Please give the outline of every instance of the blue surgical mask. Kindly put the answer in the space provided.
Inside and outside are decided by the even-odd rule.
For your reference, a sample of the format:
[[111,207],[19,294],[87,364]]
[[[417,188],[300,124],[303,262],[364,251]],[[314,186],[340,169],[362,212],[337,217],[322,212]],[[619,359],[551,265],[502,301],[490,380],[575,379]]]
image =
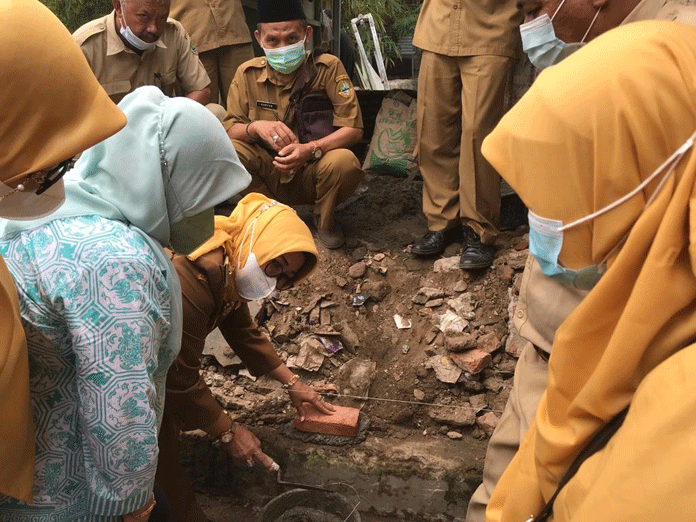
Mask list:
[[556,36],[553,26],[553,20],[565,1],[563,0],[559,5],[551,18],[544,14],[528,22],[521,24],[520,31],[523,48],[532,63],[537,69],[541,70],[560,61],[581,47],[585,45],[585,41],[599,14],[601,6],[597,11],[588,29],[580,42],[574,43],[565,43]]
[[584,290],[591,290],[606,271],[607,261],[621,246],[627,238],[629,232],[607,253],[599,264],[590,265],[581,269],[575,270],[561,266],[558,259],[563,245],[564,231],[594,219],[610,211],[624,203],[640,192],[655,179],[664,173],[657,187],[646,203],[644,210],[653,202],[659,192],[673,172],[679,162],[693,145],[696,138],[695,131],[680,148],[676,150],[672,155],[638,186],[630,192],[611,204],[589,215],[565,225],[561,221],[544,218],[535,214],[530,210],[528,214],[530,230],[529,235],[529,251],[536,258],[543,273],[549,277],[566,285]]
[[[141,51],[145,51],[153,48],[157,45],[157,41],[150,43],[144,41],[134,34],[130,28],[125,22],[125,18],[122,14],[121,20],[122,22],[119,31],[122,37],[131,45],[135,48]],[[121,11],[123,14],[123,5],[121,2]]]
[[263,49],[268,61],[270,67],[282,74],[290,74],[297,70],[302,64],[306,58],[305,45],[306,36],[302,41],[284,47],[273,49]]

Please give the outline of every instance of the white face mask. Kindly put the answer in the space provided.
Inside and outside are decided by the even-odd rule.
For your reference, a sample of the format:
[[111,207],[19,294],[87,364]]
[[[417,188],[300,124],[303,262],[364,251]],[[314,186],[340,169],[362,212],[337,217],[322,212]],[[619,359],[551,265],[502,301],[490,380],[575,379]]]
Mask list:
[[[256,220],[246,228],[246,230],[239,247],[239,253],[235,275],[235,284],[237,292],[241,297],[249,301],[255,301],[267,297],[275,290],[277,279],[267,276],[262,270],[252,249]],[[249,253],[243,268],[241,266],[241,252],[247,232],[251,227],[251,234],[249,244]]]
[[154,42],[150,43],[144,41],[134,34],[128,25],[126,24],[124,15],[123,14],[123,5],[121,2],[121,20],[122,22],[119,31],[122,37],[131,45],[137,49],[141,51],[145,51],[154,48],[159,40],[159,39]]

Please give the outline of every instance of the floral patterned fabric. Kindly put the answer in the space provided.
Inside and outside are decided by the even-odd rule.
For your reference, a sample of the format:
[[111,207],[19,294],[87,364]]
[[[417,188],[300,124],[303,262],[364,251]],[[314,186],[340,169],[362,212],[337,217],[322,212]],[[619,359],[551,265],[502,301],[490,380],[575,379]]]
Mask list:
[[37,435],[34,503],[30,506],[0,495],[0,520],[117,522],[125,514],[141,507],[151,495],[157,460],[157,434],[163,408],[165,375],[175,356],[166,344],[171,325],[170,290],[153,252],[140,235],[121,222],[93,215],[58,219],[0,241],[0,250],[16,282],[29,353],[32,405]]

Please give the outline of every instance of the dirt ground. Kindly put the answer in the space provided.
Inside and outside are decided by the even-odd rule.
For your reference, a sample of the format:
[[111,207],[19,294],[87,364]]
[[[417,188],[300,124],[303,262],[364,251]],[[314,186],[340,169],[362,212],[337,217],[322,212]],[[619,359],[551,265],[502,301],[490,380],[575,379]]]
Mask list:
[[[318,385],[335,384],[340,394],[332,401],[359,407],[370,423],[366,447],[376,468],[394,466],[386,452],[376,449],[374,439],[387,448],[427,439],[442,441],[430,459],[440,459],[438,466],[455,475],[463,468],[446,464],[464,454],[470,484],[479,481],[485,444],[504,406],[511,385],[517,346],[509,331],[510,303],[515,301],[527,251],[526,226],[503,231],[498,240],[495,262],[489,270],[467,272],[455,268],[461,244],[450,244],[441,258],[416,259],[403,250],[426,231],[426,222],[421,210],[421,181],[368,174],[364,188],[336,213],[346,232],[347,244],[334,252],[319,246],[319,268],[301,286],[265,300],[255,317],[270,336],[284,360],[306,382]],[[258,433],[265,444],[282,454],[285,444],[292,448],[296,441],[285,443],[279,428],[293,418],[294,410],[277,384],[264,378],[255,381],[248,377],[227,348],[219,342],[210,341],[212,355],[204,356],[204,376],[222,404],[242,423]],[[212,520],[252,520],[260,508],[246,497],[216,497],[208,491],[201,494],[201,501]],[[382,508],[378,514],[363,513],[363,521],[378,522],[408,518],[395,507],[393,514]],[[361,445],[330,449],[347,457]],[[403,458],[416,470],[425,460],[410,456]],[[299,214],[309,222],[311,208],[298,208]],[[460,497],[458,514],[468,500]],[[454,316],[454,321],[455,333],[446,322]],[[453,520],[456,516],[443,516],[440,520]],[[401,316],[401,329],[397,324],[396,315]],[[471,494],[469,486],[460,496]],[[513,212],[503,204],[503,212]]]

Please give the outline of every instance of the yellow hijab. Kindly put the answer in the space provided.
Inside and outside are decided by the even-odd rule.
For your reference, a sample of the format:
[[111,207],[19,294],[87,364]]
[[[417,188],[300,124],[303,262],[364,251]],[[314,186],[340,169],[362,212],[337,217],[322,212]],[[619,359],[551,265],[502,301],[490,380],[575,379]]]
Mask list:
[[[536,418],[516,456],[494,491],[487,513],[487,521],[521,522],[536,514],[555,491],[557,483],[577,453],[604,424],[631,403],[636,388],[651,370],[691,341],[696,333],[696,154],[691,147],[657,194],[653,203],[644,211],[661,178],[654,180],[630,200],[591,221],[565,231],[559,262],[575,270],[601,261],[628,232],[624,245],[610,257],[606,274],[557,331],[552,350],[547,389],[537,411]],[[675,22],[649,21],[627,25],[607,32],[559,64],[543,72],[531,88],[483,143],[483,154],[517,192],[533,213],[568,224],[603,208],[635,189],[696,131],[696,29]]]
[[294,285],[307,278],[316,267],[318,255],[310,230],[292,208],[257,193],[251,193],[244,197],[237,205],[229,217],[215,216],[215,231],[213,237],[187,257],[193,261],[201,256],[224,245],[231,267],[237,267],[238,259],[241,269],[245,264],[251,248],[260,266],[269,261],[287,253],[296,252],[305,252],[309,255],[296,277]]
[[[0,70],[5,80],[0,91],[0,180],[7,181],[53,166],[73,156],[116,132],[125,125],[125,117],[111,101],[98,83],[79,48],[68,31],[48,9],[36,0],[0,0]],[[0,262],[0,385],[0,492],[26,502],[31,502],[34,467],[34,434],[29,393],[29,375],[26,345],[18,313],[16,289],[4,262]]]

